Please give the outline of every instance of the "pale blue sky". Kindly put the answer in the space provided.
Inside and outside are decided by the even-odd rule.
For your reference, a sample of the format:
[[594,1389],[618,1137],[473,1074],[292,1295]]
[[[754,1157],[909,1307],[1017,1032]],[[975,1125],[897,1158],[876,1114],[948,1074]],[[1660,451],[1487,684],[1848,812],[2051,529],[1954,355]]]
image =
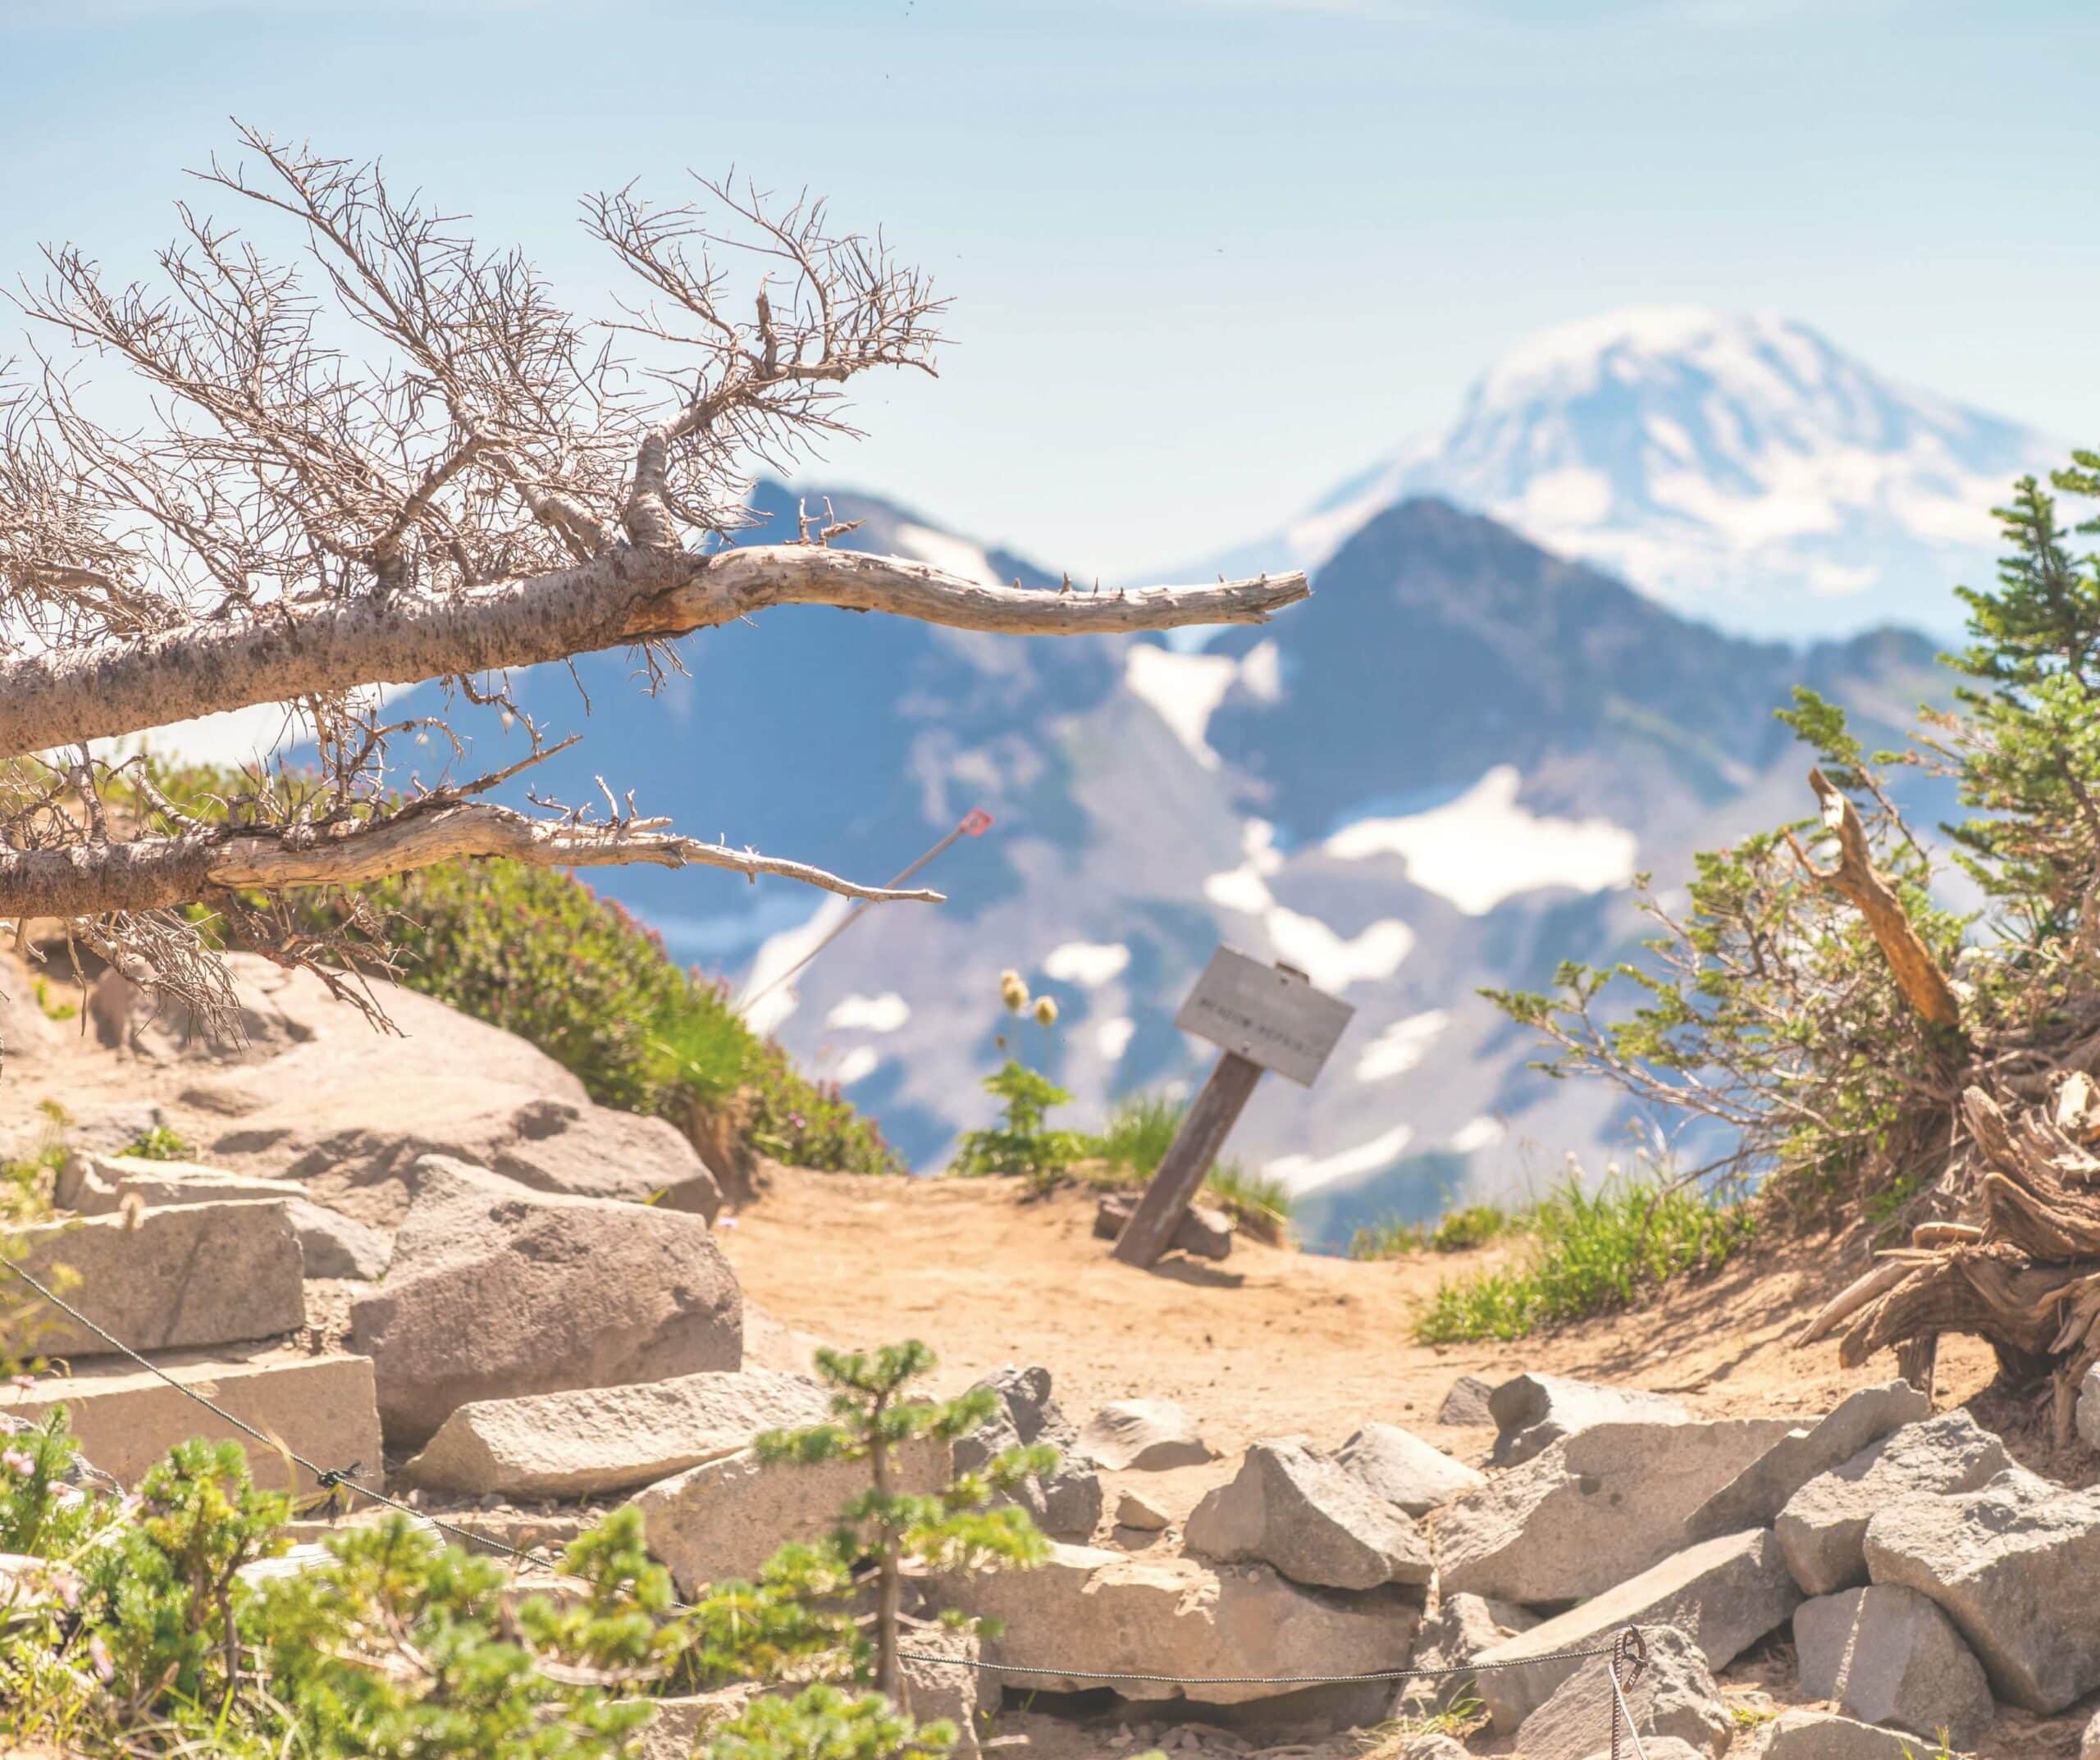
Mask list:
[[333,0],[0,0],[0,268],[26,269],[39,239],[74,238],[116,267],[144,266],[189,166],[226,144],[228,114],[348,155],[381,154],[495,240],[520,240],[568,288],[593,296],[609,280],[572,221],[577,195],[633,178],[671,198],[687,166],[827,191],[841,221],[882,226],[956,299],[942,380],[873,385],[859,406],[870,439],[832,455],[834,477],[904,496],[943,522],[1073,569],[1120,577],[1263,531],[1412,431],[1440,422],[1489,358],[1528,331],[1629,303],[1774,308],[1806,319],[1881,369],[2087,444],[2100,443],[2100,360],[2092,319],[2100,244],[2090,194],[2100,125],[2100,8],[2087,4],[1897,4],[1895,0],[1659,0],[1585,6],[1525,0],[1152,0],[698,3]]

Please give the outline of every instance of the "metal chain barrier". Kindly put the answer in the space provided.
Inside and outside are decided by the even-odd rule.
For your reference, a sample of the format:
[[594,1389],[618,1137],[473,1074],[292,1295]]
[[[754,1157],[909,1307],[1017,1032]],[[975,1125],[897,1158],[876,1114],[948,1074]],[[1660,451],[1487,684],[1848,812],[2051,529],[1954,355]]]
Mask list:
[[[1102,1683],[1138,1683],[1185,1687],[1263,1685],[1295,1687],[1471,1676],[1488,1670],[1605,1657],[1612,1696],[1609,1709],[1612,1760],[1622,1760],[1618,1735],[1622,1717],[1632,1743],[1633,1760],[1646,1760],[1623,1689],[1635,1683],[1647,1662],[1647,1645],[1638,1627],[1628,1625],[1608,1644],[1565,1649],[1506,1662],[1376,1671],[1365,1673],[1266,1676],[1193,1676],[1093,1671],[1046,1665],[1005,1663],[900,1649],[899,1658],[925,1665],[966,1668],[983,1673]],[[341,1469],[321,1466],[174,1378],[11,1261],[0,1260],[0,1269],[8,1271],[63,1314],[194,1404],[312,1475],[321,1489],[345,1490],[478,1547],[558,1575],[565,1574],[559,1562],[445,1521],[358,1481],[362,1462]],[[693,1612],[690,1605],[674,1601],[669,1605],[675,1612]]]

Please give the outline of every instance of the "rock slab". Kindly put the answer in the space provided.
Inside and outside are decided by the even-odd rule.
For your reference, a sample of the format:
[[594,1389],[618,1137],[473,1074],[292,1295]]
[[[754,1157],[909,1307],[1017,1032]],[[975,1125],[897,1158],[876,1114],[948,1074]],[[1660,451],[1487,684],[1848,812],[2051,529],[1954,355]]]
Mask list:
[[[1235,1219],[1221,1210],[1193,1203],[1183,1214],[1168,1244],[1170,1250],[1220,1261],[1229,1256],[1236,1229]],[[1119,1192],[1105,1195],[1098,1204],[1093,1232],[1097,1239],[1117,1240],[1138,1207],[1137,1194]]]
[[387,1282],[351,1304],[354,1347],[374,1358],[381,1418],[390,1444],[427,1442],[458,1407],[472,1402],[643,1382],[742,1366],[741,1297],[735,1279],[701,1217],[623,1201],[543,1193],[466,1165],[433,1156],[419,1165],[418,1197],[397,1236]]
[[1883,1584],[1810,1600],[1796,1611],[1792,1623],[1804,1696],[1833,1703],[1842,1713],[1860,1722],[1893,1726],[1926,1739],[1944,1730],[1955,1747],[1970,1747],[1987,1730],[1994,1712],[1993,1697],[1984,1670],[1953,1625],[1933,1602],[1909,1589]]
[[160,1207],[209,1202],[281,1202],[286,1206],[302,1250],[305,1277],[375,1280],[384,1274],[391,1252],[391,1239],[381,1231],[308,1201],[306,1188],[297,1182],[274,1179],[180,1161],[163,1161],[80,1151],[70,1156],[57,1186],[58,1204],[86,1215],[115,1215],[128,1206]]
[[[811,1542],[830,1532],[845,1502],[869,1488],[869,1470],[865,1462],[761,1463],[747,1451],[697,1466],[645,1489],[631,1500],[643,1518],[647,1548],[671,1571],[680,1594],[691,1597],[710,1583],[750,1580],[780,1546],[790,1541]],[[931,1493],[948,1482],[952,1453],[947,1445],[924,1441],[902,1450],[896,1464],[896,1489],[908,1493]]]
[[[1104,1684],[1100,1676],[1128,1672],[1207,1676],[1352,1676],[1402,1665],[1421,1617],[1419,1596],[1396,1588],[1340,1598],[1299,1588],[1262,1566],[1212,1570],[1191,1558],[1131,1557],[1113,1552],[1058,1543],[1039,1570],[993,1571],[953,1582],[954,1599],[967,1613],[1004,1622],[998,1635],[984,1641],[989,1661],[1066,1665],[1080,1672],[1035,1682],[1048,1691],[1077,1691]],[[1117,1692],[1134,1699],[1171,1699],[1187,1694],[1212,1704],[1241,1703],[1294,1690],[1258,1681],[1186,1689],[1157,1681],[1113,1682]]]
[[[1725,1752],[1733,1733],[1733,1722],[1703,1655],[1681,1631],[1664,1626],[1646,1635],[1647,1662],[1623,1694],[1636,1731],[1652,1756],[1657,1739],[1681,1741],[1687,1749],[1713,1760]],[[1608,1657],[1585,1661],[1518,1728],[1516,1752],[1526,1760],[1582,1760],[1605,1745],[1598,1740],[1599,1731],[1608,1731],[1615,1705]]]
[[1110,1470],[1157,1470],[1203,1463],[1216,1458],[1218,1452],[1203,1439],[1194,1416],[1175,1401],[1138,1399],[1112,1402],[1098,1410],[1079,1434],[1077,1448],[1089,1458]]
[[1292,1581],[1310,1586],[1363,1591],[1392,1583],[1426,1585],[1435,1573],[1430,1545],[1408,1514],[1337,1461],[1315,1452],[1299,1438],[1259,1442],[1249,1448],[1236,1477],[1205,1495],[1189,1519],[1185,1532],[1188,1551],[1218,1562],[1265,1562]]
[[1932,1754],[1920,1754],[1915,1738],[1841,1717],[1798,1708],[1785,1712],[1758,1730],[1747,1751],[1746,1760],[1933,1760]]
[[[362,1468],[358,1478],[376,1487],[382,1482],[383,1464],[372,1364],[358,1356],[285,1357],[249,1361],[171,1360],[161,1366],[171,1379],[326,1468]],[[306,1492],[316,1489],[314,1477],[255,1440],[148,1372],[96,1366],[68,1379],[44,1379],[5,1398],[4,1414],[33,1420],[62,1405],[85,1458],[127,1485],[134,1485],[177,1443],[193,1437],[238,1442],[246,1452],[255,1482],[266,1489]]]
[[1864,1550],[1874,1583],[1906,1586],[1933,1600],[1952,1621],[1980,1662],[1997,1697],[2041,1713],[2057,1713],[2100,1685],[2100,1487],[2070,1493],[2016,1468],[1977,1492],[1938,1498],[1912,1498],[1879,1512],[1869,1523]]
[[1687,1539],[1695,1542],[1742,1529],[1772,1526],[1790,1499],[1810,1480],[1838,1467],[1894,1430],[1932,1416],[1931,1400],[1907,1381],[1898,1379],[1879,1386],[1855,1390],[1815,1425],[1789,1433],[1695,1512],[1687,1525]]
[[705,1372],[633,1385],[570,1390],[510,1399],[468,1402],[453,1411],[404,1472],[414,1484],[484,1495],[536,1498],[571,1498],[610,1494],[653,1484],[696,1465],[748,1448],[759,1433],[822,1423],[830,1414],[828,1393],[810,1378],[758,1369]]
[[1774,1528],[1796,1580],[1808,1596],[1828,1595],[1867,1581],[1864,1544],[1868,1523],[1877,1512],[1903,1502],[1966,1492],[1979,1488],[2011,1464],[2000,1439],[1981,1429],[1965,1411],[1955,1411],[1897,1429],[1835,1469],[1810,1480],[1786,1503]]
[[1348,1438],[1334,1456],[1338,1465],[1376,1493],[1413,1516],[1420,1517],[1486,1482],[1485,1475],[1400,1427],[1376,1423],[1364,1425]]
[[1787,1431],[1784,1420],[1723,1420],[1708,1423],[1608,1420],[1573,1434],[1444,1507],[1436,1521],[1440,1574],[1445,1587],[1533,1606],[1596,1596],[1687,1546],[1687,1518]]
[[1058,1466],[1046,1477],[1029,1480],[1014,1493],[1013,1501],[1027,1510],[1039,1527],[1053,1536],[1090,1539],[1101,1520],[1106,1496],[1098,1474],[1079,1446],[1078,1434],[1052,1397],[1051,1372],[1043,1366],[1008,1365],[975,1384],[993,1393],[999,1407],[992,1421],[955,1443],[955,1462],[958,1471],[980,1472],[999,1454],[1016,1447],[1043,1444],[1058,1452]]
[[1625,1582],[1479,1655],[1477,1662],[1510,1665],[1481,1669],[1477,1691],[1499,1735],[1513,1731],[1580,1664],[1565,1660],[1545,1660],[1551,1653],[1605,1644],[1626,1626],[1676,1626],[1696,1644],[1710,1670],[1719,1672],[1746,1648],[1787,1620],[1802,1599],[1769,1530],[1721,1537],[1687,1548]]
[[1532,1458],[1560,1439],[1605,1421],[1685,1422],[1690,1415],[1682,1405],[1667,1397],[1637,1389],[1614,1388],[1545,1374],[1524,1374],[1496,1386],[1489,1395],[1490,1414],[1500,1433],[1491,1459],[1495,1466],[1514,1466]]
[[[78,1278],[63,1298],[125,1344],[140,1351],[172,1350],[258,1341],[297,1331],[305,1325],[302,1253],[289,1213],[282,1203],[212,1203],[144,1211],[135,1218],[116,1214],[21,1230],[29,1248],[23,1268],[48,1285],[62,1265]],[[62,1315],[32,1311],[21,1320],[20,1336],[0,1328],[0,1353],[76,1358],[110,1354],[114,1347]]]

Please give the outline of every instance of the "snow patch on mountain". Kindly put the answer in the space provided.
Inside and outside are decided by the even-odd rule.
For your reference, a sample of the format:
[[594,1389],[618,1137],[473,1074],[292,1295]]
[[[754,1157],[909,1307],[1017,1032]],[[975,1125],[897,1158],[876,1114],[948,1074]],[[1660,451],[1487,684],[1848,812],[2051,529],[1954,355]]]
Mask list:
[[893,1033],[906,1026],[911,1017],[911,1009],[898,992],[890,992],[873,997],[856,992],[842,998],[825,1015],[826,1026],[834,1029],[865,1031],[880,1034]]
[[1359,981],[1377,981],[1390,977],[1414,947],[1415,932],[1405,922],[1390,919],[1375,921],[1354,937],[1342,937],[1321,919],[1271,905],[1262,918],[1275,956],[1304,972],[1315,988],[1337,994]]
[[794,985],[782,981],[847,915],[852,905],[849,900],[834,896],[827,897],[800,926],[769,936],[754,956],[746,983],[745,995],[752,1000],[740,1010],[749,1028],[761,1037],[769,1036],[795,1013],[800,998]]
[[1376,1173],[1399,1158],[1413,1137],[1413,1127],[1402,1123],[1362,1143],[1322,1157],[1294,1152],[1268,1161],[1264,1172],[1283,1183],[1294,1197],[1336,1181]]
[[1088,989],[1097,988],[1113,980],[1128,967],[1131,955],[1128,946],[1121,943],[1103,944],[1075,942],[1061,944],[1046,957],[1043,969],[1049,978]]
[[1258,915],[1273,907],[1274,901],[1266,882],[1284,867],[1284,855],[1276,846],[1275,826],[1264,819],[1249,818],[1241,827],[1243,861],[1238,867],[1209,875],[1203,882],[1204,896],[1221,908]]
[[862,1045],[849,1051],[841,1060],[834,1073],[834,1078],[842,1087],[851,1087],[872,1074],[879,1065],[881,1060],[879,1052],[874,1047]]
[[1448,1010],[1433,1010],[1390,1022],[1360,1052],[1353,1072],[1358,1083],[1378,1083],[1398,1078],[1417,1068],[1450,1021]]
[[1634,834],[1605,818],[1562,819],[1534,814],[1518,801],[1521,776],[1513,765],[1496,765],[1458,798],[1435,809],[1404,817],[1361,818],[1331,835],[1322,846],[1325,854],[1345,861],[1396,854],[1406,860],[1410,882],[1447,900],[1468,915],[1482,915],[1518,894],[1559,886],[1590,894],[1628,884],[1636,870],[1639,845]]
[[895,527],[895,537],[902,553],[947,573],[984,585],[1005,586],[981,546],[952,534],[907,522],[901,522]]
[[1501,1119],[1483,1115],[1474,1119],[1453,1133],[1449,1141],[1449,1147],[1456,1152],[1471,1154],[1491,1147],[1500,1142],[1507,1134],[1507,1127]]
[[1130,647],[1125,659],[1125,684],[1133,693],[1154,709],[1187,750],[1207,769],[1217,769],[1221,759],[1206,739],[1210,718],[1236,684],[1260,702],[1278,701],[1282,689],[1280,654],[1274,642],[1263,642],[1239,659],[1140,643]]

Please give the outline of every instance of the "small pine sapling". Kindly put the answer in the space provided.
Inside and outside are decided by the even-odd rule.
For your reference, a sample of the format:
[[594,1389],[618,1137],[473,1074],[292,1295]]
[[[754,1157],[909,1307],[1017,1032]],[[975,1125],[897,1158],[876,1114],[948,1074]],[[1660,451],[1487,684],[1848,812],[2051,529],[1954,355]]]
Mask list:
[[908,1452],[929,1444],[947,1444],[981,1427],[995,1416],[998,1396],[989,1388],[975,1388],[954,1400],[936,1401],[907,1391],[934,1367],[934,1354],[922,1343],[909,1341],[867,1353],[817,1352],[816,1371],[833,1391],[831,1422],[759,1438],[756,1449],[760,1461],[810,1464],[839,1461],[865,1463],[870,1483],[843,1506],[831,1543],[842,1559],[872,1559],[876,1575],[874,1685],[892,1702],[901,1702],[898,1651],[903,1583],[907,1573],[1039,1563],[1047,1554],[1047,1543],[1025,1510],[993,1500],[1027,1478],[1055,1470],[1056,1451],[1039,1445],[1007,1450],[981,1472],[956,1475],[938,1493],[913,1493],[899,1489]]

